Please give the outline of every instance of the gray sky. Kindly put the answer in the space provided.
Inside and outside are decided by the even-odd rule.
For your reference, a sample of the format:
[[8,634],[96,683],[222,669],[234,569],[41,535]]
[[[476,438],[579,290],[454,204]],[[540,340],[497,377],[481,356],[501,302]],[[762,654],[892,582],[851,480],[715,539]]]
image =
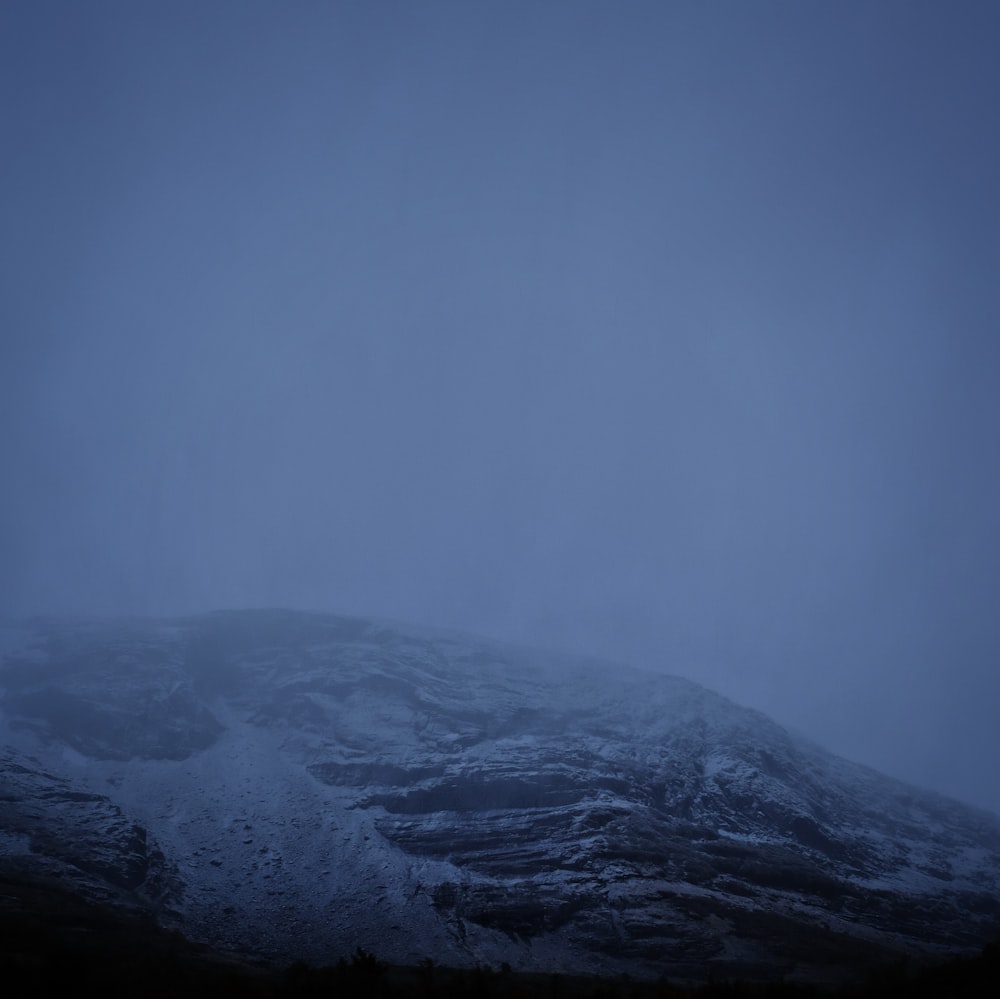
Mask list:
[[275,605],[377,614],[609,656],[693,677],[853,758],[1000,810],[1000,192],[1000,5],[987,2],[341,2],[14,2],[0,4],[0,612],[174,613],[230,606]]

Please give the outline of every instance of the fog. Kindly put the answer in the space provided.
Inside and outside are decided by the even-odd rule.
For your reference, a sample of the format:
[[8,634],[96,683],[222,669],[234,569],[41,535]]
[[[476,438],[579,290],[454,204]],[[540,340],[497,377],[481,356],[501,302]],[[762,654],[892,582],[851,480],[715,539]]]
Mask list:
[[20,3],[0,7],[0,469],[0,614],[175,614],[225,607],[281,606],[379,615],[596,655],[692,677],[852,758],[1000,812],[1000,528],[1000,130],[1000,10],[993,3],[573,3]]

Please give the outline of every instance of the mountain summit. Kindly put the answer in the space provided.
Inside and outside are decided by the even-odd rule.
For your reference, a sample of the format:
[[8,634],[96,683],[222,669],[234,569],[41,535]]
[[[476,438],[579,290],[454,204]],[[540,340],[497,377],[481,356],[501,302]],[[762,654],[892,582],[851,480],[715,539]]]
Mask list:
[[704,975],[831,980],[890,956],[975,950],[1000,931],[1000,819],[833,756],[754,712],[683,679],[370,620],[289,612],[242,611],[168,620],[36,621],[3,630],[0,672],[0,871],[10,907],[24,886],[54,882],[88,901],[148,915],[214,946],[280,961],[331,961],[361,946],[395,963],[508,964],[515,968],[697,978]]

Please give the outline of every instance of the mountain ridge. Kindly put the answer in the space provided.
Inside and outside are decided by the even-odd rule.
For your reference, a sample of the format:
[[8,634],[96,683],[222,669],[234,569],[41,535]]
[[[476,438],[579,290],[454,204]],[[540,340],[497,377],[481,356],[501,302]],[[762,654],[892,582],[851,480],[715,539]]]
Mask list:
[[[507,963],[516,968],[702,977],[707,973],[831,980],[888,955],[974,951],[1000,928],[1000,819],[849,762],[687,679],[388,621],[273,610],[217,612],[187,618],[26,622],[7,632],[0,675],[2,730],[9,752],[37,758],[39,771],[98,795],[144,829],[175,879],[159,917],[208,943],[277,960],[332,960],[360,945],[399,962]],[[9,806],[0,830],[16,826]]]

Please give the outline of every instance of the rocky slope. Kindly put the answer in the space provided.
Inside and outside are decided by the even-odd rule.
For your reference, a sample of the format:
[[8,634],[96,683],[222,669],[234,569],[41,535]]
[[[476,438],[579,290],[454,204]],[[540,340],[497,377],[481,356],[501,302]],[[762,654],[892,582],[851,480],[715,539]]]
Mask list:
[[696,977],[704,974],[823,979],[845,974],[888,954],[975,949],[1000,931],[1000,822],[996,817],[899,783],[797,739],[767,719],[685,680],[516,649],[459,636],[340,617],[254,610],[167,621],[35,622],[2,632],[0,803],[0,859],[5,867],[69,879],[77,890],[155,911],[199,940],[280,960],[331,960],[361,945],[396,962],[508,963],[514,967]]

